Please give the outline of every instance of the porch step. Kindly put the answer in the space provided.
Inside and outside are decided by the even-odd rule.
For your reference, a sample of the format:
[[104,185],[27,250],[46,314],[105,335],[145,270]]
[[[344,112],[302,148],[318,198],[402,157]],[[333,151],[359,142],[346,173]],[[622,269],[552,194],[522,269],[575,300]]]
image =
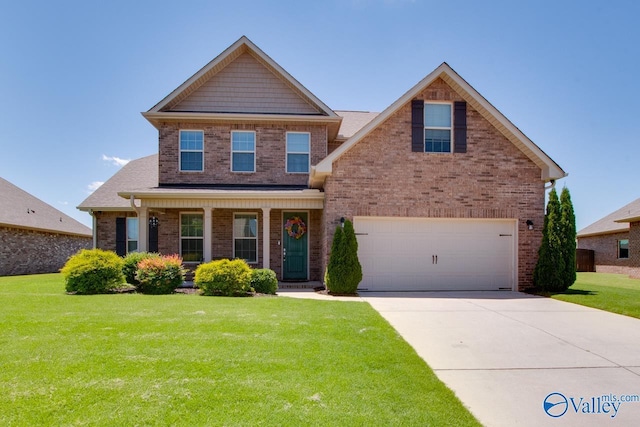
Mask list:
[[323,287],[322,283],[318,281],[309,281],[305,282],[278,282],[278,289],[313,289],[319,287]]

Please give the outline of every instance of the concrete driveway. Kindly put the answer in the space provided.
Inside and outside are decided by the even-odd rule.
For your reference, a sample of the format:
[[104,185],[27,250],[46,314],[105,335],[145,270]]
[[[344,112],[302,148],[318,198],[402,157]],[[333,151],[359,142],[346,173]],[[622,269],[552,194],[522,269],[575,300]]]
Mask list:
[[476,417],[486,426],[640,426],[640,320],[550,299],[514,292],[370,293],[361,293],[361,298],[381,313],[429,365],[446,385],[451,388]]

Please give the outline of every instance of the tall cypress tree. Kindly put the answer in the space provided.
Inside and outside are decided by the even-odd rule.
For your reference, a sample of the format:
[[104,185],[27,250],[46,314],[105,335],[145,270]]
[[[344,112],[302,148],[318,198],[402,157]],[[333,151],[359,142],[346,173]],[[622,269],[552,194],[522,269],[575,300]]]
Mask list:
[[560,233],[561,207],[556,191],[553,188],[550,193],[544,222],[542,242],[538,252],[538,261],[534,270],[534,284],[541,289],[553,292],[563,291],[564,283],[565,261],[563,257],[562,240]]
[[575,216],[570,194],[568,189],[564,187],[561,193],[560,200],[561,209],[560,230],[560,235],[563,241],[562,243],[563,257],[565,264],[565,268],[563,276],[564,290],[568,289],[576,280],[576,231]]
[[344,224],[344,228],[338,226],[334,235],[333,241],[325,278],[325,283],[329,291],[334,294],[356,294],[358,285],[362,279],[362,269],[357,256],[357,240],[352,222],[347,219]]

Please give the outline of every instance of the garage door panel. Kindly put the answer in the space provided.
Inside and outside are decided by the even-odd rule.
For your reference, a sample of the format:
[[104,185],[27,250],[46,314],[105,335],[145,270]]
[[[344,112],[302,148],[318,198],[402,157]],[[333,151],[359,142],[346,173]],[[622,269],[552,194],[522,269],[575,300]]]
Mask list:
[[363,281],[360,287],[371,290],[488,290],[512,288],[515,278],[515,220],[470,220],[402,218],[356,217],[354,223],[358,237],[359,248],[358,253],[363,269]]

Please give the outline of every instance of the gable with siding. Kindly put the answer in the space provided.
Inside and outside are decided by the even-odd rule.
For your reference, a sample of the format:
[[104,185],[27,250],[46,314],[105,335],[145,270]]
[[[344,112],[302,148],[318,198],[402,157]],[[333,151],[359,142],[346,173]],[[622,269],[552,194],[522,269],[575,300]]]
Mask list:
[[322,114],[319,110],[305,100],[281,78],[277,76],[250,53],[245,52],[203,84],[185,99],[172,108],[171,111],[182,112],[246,113],[281,114]]

